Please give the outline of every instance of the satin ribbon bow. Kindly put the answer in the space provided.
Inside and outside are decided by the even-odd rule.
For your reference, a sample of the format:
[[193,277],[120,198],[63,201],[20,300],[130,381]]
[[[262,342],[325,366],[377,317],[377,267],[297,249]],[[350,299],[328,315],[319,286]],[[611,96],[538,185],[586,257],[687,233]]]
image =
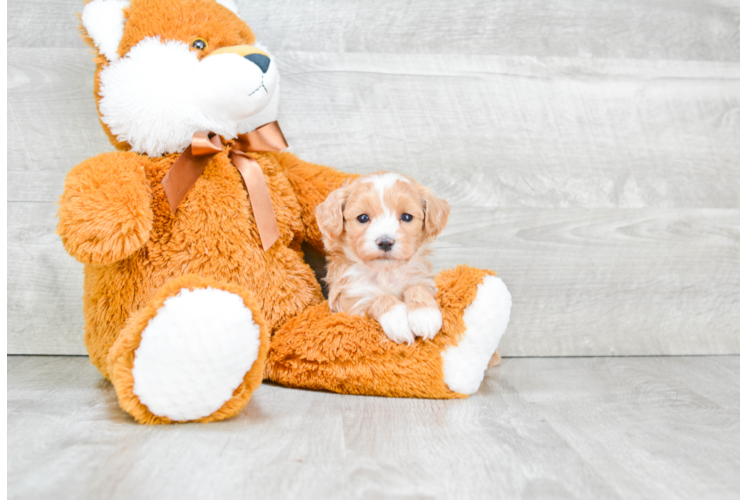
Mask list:
[[[240,173],[245,184],[260,236],[264,251],[268,250],[279,238],[280,234],[268,187],[262,170],[258,162],[246,153],[251,152],[275,152],[283,150],[288,146],[277,122],[271,122],[249,133],[240,135],[234,142],[229,155],[232,163]],[[191,146],[187,147],[163,178],[162,182],[172,214],[176,213],[178,206],[201,175],[214,155],[223,150],[220,137],[209,131],[200,131],[193,134]]]

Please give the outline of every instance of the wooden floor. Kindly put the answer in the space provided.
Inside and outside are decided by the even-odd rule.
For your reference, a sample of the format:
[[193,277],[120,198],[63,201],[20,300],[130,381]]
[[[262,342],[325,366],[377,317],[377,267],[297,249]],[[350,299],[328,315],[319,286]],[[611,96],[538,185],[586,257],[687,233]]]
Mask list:
[[113,390],[84,357],[36,357],[14,356],[8,358],[8,496],[17,499],[218,498],[371,498],[547,498],[642,499],[739,498],[739,357],[513,358],[490,370],[479,393],[464,401],[404,400],[347,396],[263,384],[239,418],[209,425],[139,426],[118,408]]

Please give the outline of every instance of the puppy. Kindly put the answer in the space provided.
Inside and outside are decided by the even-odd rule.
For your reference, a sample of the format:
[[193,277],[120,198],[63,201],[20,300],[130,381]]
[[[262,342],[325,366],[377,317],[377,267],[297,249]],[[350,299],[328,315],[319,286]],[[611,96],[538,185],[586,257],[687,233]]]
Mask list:
[[429,245],[446,225],[450,210],[449,204],[407,176],[395,173],[378,172],[357,179],[331,193],[325,201],[316,208],[316,217],[328,256],[326,282],[329,288],[329,304],[332,312],[346,312],[359,315],[367,314],[379,322],[387,336],[395,342],[412,344],[417,336],[430,340],[441,330],[442,316],[435,298],[436,290],[431,264],[427,258],[430,254]]

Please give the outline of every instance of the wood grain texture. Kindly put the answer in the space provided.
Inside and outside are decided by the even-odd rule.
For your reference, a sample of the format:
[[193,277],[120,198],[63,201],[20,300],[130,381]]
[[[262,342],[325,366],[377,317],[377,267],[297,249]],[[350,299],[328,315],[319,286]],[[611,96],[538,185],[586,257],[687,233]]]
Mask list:
[[83,266],[66,253],[59,237],[55,234],[57,205],[53,203],[11,203],[8,206],[8,332],[7,348],[9,353],[66,354],[86,354],[83,342]]
[[[500,209],[455,207],[445,232],[436,240],[434,262],[436,269],[448,268],[467,261],[478,267],[495,269],[513,293],[512,321],[499,347],[506,356],[681,354],[699,353],[728,354],[739,351],[739,211],[726,209]],[[18,294],[9,294],[8,347],[10,353],[85,354],[82,342],[82,266],[66,255],[54,231],[56,204],[10,203],[8,259],[17,265],[8,269],[11,283],[25,283]]]
[[[305,160],[332,165],[347,171],[399,170],[425,181],[454,204],[481,206],[738,208],[738,183],[739,77],[737,64],[559,60],[469,56],[455,63],[446,55],[332,54],[278,53],[283,77],[281,119],[292,150]],[[54,65],[46,64],[43,49],[23,49],[9,55],[9,129],[27,131],[9,146],[9,199],[13,201],[50,201],[59,196],[67,170],[88,157],[112,149],[101,130],[91,94],[93,67],[86,49],[61,51]]]
[[13,49],[8,58],[8,129],[13,132],[13,139],[8,141],[8,201],[53,202],[61,195],[65,176],[72,167],[90,157],[113,149],[99,124],[93,92],[93,78],[95,67],[92,62],[92,55],[86,48],[55,50],[55,57],[50,58],[48,49]]
[[[500,2],[489,0],[473,0],[461,2],[432,2],[428,0],[361,2],[330,0],[260,2],[248,0],[237,0],[240,12],[262,42],[272,49],[328,52],[474,54],[680,60],[739,61],[739,2],[735,0],[686,0],[675,3],[665,0],[604,1],[592,0],[535,0]],[[8,47],[72,48],[81,46],[78,35],[71,27],[77,25],[75,17],[83,2],[64,0],[36,0],[33,9],[20,0],[8,1]]]
[[[453,205],[455,211],[446,234],[437,241],[435,262],[439,269],[465,263],[498,270],[514,294],[515,308],[502,348],[505,355],[717,354],[738,352],[739,65],[738,2],[516,2],[341,2],[315,0],[311,2],[239,3],[245,17],[278,58],[283,78],[280,121],[293,151],[304,159],[363,174],[381,169],[401,171],[428,185]],[[92,94],[94,63],[76,32],[78,2],[42,0],[32,9],[16,0],[8,5],[8,125],[13,134],[8,146],[9,353],[82,354],[81,267],[65,254],[54,232],[56,206],[66,173],[77,163],[112,148],[100,128]]]
[[712,353],[725,354],[739,353],[739,214],[737,210],[611,209],[457,209],[445,232],[435,246],[437,268],[451,267],[467,258],[475,266],[493,269],[504,279],[513,296],[512,320],[500,345],[501,352],[509,356],[619,355]]
[[738,65],[717,63],[575,60],[490,57],[465,57],[457,61],[444,55],[334,54],[292,53],[279,59],[290,66],[284,71],[282,119],[294,151],[307,160],[332,164],[353,171],[400,170],[426,182],[455,205],[490,207],[637,207],[738,208],[739,104]]
[[268,498],[424,498],[481,499],[488,498],[733,499],[739,494],[739,357],[570,358],[508,359],[488,372],[479,392],[467,400],[441,401],[359,397],[289,389],[264,383],[238,418],[219,423],[158,427],[139,426],[118,408],[114,392],[84,357],[9,357],[8,362],[8,497],[14,499],[81,498]]

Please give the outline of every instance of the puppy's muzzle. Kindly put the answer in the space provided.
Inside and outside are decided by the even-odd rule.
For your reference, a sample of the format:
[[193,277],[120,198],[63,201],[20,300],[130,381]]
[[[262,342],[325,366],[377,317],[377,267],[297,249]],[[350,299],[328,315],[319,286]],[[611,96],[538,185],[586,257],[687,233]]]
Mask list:
[[380,249],[386,252],[390,251],[395,244],[395,240],[388,236],[383,236],[374,241]]

